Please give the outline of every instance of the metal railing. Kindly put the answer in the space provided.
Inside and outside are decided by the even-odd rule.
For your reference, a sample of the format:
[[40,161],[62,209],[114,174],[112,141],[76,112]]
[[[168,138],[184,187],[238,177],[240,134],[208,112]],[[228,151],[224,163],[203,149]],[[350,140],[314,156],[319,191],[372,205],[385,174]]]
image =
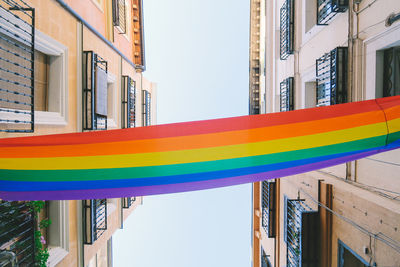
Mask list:
[[150,126],[151,124],[151,93],[146,90],[142,90],[143,100],[142,114],[143,126]]
[[294,13],[295,15],[294,8],[294,0],[286,0],[280,10],[280,60],[284,60],[288,58],[290,54],[293,54],[294,48]]
[[280,85],[280,112],[294,110],[294,79],[293,77],[289,77],[281,82]]
[[328,25],[328,22],[333,19],[336,14],[345,12],[348,8],[348,0],[318,0],[317,3],[317,25]]
[[264,229],[266,233],[269,238],[275,237],[276,215],[275,203],[276,191],[276,184],[275,182],[267,181],[263,181],[262,184],[262,226]]
[[0,131],[5,132],[34,132],[34,53],[35,49],[34,45],[35,35],[35,10],[29,6],[22,0],[0,0]]
[[83,220],[84,244],[93,244],[107,229],[107,199],[94,199],[92,200],[83,200]]
[[271,264],[268,258],[270,256],[266,254],[262,246],[261,248],[261,267],[271,267]]
[[98,73],[96,72],[101,71],[108,72],[108,63],[102,58],[98,55],[92,51],[83,51],[83,71],[82,73],[83,77],[82,81],[83,85],[82,87],[83,97],[83,117],[82,121],[83,125],[83,130],[107,130],[107,116],[103,114],[99,114],[96,103],[98,95],[97,94],[97,84],[96,80]]
[[127,198],[123,198],[123,200],[122,207],[126,209],[130,208],[136,200],[136,197],[125,197]]
[[35,217],[33,213],[25,202],[9,202],[0,200],[0,266],[33,266],[35,262],[35,245],[34,241],[35,221]]
[[316,60],[316,87],[317,85],[316,100],[317,106],[324,106],[338,104],[347,102],[347,64],[348,60],[347,47],[337,47]]
[[[302,251],[309,248],[304,247],[307,245],[305,241],[310,242],[310,241],[316,243],[318,240],[313,240],[307,236],[309,233],[304,231],[310,227],[304,225],[307,223],[313,227],[316,225],[308,223],[311,220],[304,215],[308,214],[317,215],[318,213],[317,211],[313,211],[305,202],[303,199],[287,199],[286,206],[286,220],[285,224],[286,228],[287,260],[287,267],[298,266],[305,266],[302,264],[307,263],[307,265],[310,261],[309,257],[315,257],[312,260],[311,258],[312,264],[306,266],[315,266],[314,259],[318,264],[318,260],[314,254],[307,252]],[[310,218],[315,222],[318,217],[314,217]],[[317,232],[319,229],[311,229]]]
[[128,76],[122,76],[122,84],[123,82],[122,91],[122,111],[121,115],[122,119],[122,128],[134,128],[136,125],[136,106],[135,102],[136,98],[136,83],[133,79]]

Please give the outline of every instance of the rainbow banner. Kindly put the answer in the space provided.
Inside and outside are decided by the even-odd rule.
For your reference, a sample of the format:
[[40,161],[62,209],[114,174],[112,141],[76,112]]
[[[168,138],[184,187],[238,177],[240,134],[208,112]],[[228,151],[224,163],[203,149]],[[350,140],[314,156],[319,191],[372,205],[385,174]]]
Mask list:
[[138,128],[26,137],[0,139],[0,198],[7,200],[46,200],[111,198],[149,195],[189,191],[227,186],[253,182],[296,174],[339,164],[400,147],[400,96],[373,100],[279,113],[162,125]]

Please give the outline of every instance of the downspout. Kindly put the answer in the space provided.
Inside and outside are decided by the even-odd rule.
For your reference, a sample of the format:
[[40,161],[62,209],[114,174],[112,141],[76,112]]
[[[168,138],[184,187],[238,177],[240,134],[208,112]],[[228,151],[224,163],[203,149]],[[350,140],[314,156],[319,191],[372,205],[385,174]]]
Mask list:
[[[353,56],[353,52],[354,39],[353,41],[354,28],[353,30],[354,25],[353,0],[349,0],[348,17],[348,56],[347,77],[347,102],[353,102],[353,62],[354,64]],[[346,178],[347,180],[351,180],[352,176],[352,162],[347,162],[346,165]]]

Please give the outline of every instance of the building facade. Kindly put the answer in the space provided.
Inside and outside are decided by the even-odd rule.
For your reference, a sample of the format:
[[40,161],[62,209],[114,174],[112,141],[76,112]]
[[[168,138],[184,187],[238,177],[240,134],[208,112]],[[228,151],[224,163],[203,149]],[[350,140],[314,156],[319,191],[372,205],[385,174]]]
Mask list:
[[[143,27],[143,2],[138,0],[0,0],[0,138],[127,128],[156,124],[156,84],[149,81],[143,76],[145,65]],[[45,217],[53,221],[46,229],[42,229],[49,255],[48,266],[112,266],[111,248],[113,232],[123,227],[123,222],[142,201],[141,197],[135,198],[58,201],[46,201],[39,218]],[[36,223],[31,222],[34,216],[30,215],[18,220],[5,215],[17,211],[24,214],[29,213],[24,203],[18,202],[9,203],[0,200],[0,264],[15,261],[22,266],[31,266],[35,260],[33,246],[29,245],[31,249],[20,249],[22,240],[26,239],[14,228],[6,229],[4,225],[20,224],[21,219],[27,226],[19,232],[30,232],[26,242],[31,243],[32,229],[37,229]]]
[[[249,114],[279,112],[372,99],[400,94],[400,2],[395,0],[251,0]],[[259,182],[253,184],[252,266],[336,266],[340,267],[355,266],[400,266],[400,151],[391,151],[333,167],[293,176]]]

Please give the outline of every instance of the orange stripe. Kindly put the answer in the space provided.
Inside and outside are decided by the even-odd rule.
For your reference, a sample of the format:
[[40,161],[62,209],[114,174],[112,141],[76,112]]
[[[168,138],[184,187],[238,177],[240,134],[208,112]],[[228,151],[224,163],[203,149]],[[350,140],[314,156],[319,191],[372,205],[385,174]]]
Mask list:
[[245,130],[224,132],[209,134],[185,136],[154,139],[103,143],[71,145],[47,146],[25,147],[5,147],[0,150],[0,158],[62,157],[87,156],[128,154],[158,152],[193,149],[241,144],[280,139],[321,133],[339,130],[377,123],[385,121],[383,114],[380,110],[358,114],[315,121],[310,121],[299,123],[260,128]]

